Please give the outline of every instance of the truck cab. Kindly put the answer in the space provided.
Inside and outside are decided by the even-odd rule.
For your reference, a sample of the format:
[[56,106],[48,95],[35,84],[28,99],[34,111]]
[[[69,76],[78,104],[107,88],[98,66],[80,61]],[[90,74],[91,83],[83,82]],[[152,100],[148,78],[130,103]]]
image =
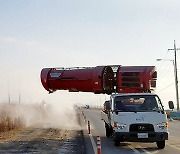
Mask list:
[[106,137],[113,137],[115,147],[118,146],[121,142],[125,141],[132,142],[156,142],[158,148],[162,150],[165,146],[165,140],[168,140],[168,126],[167,117],[160,99],[157,94],[147,93],[129,93],[124,94],[112,94],[108,103],[106,100],[105,109],[101,115],[105,123],[106,133]]

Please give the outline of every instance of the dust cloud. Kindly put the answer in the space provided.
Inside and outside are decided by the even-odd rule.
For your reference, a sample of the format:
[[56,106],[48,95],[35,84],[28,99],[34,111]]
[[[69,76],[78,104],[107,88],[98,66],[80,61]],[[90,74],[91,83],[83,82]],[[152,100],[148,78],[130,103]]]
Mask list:
[[0,116],[3,117],[8,116],[12,118],[20,118],[22,121],[24,126],[27,127],[49,128],[59,128],[66,129],[79,130],[80,128],[79,123],[78,125],[77,114],[73,106],[65,107],[59,104],[49,104],[44,101],[40,102],[42,103],[36,104],[15,104],[1,103],[0,106]]
[[[66,91],[61,90],[50,94],[44,89],[41,83],[39,75],[40,75],[39,69],[33,70],[23,70],[9,69],[5,69],[1,75],[2,79],[0,82],[1,87],[0,88],[1,93],[0,104],[0,117],[4,116],[19,117],[23,120],[24,125],[27,127],[35,127],[54,128],[77,129],[81,129],[78,123],[77,114],[74,108],[74,104],[87,104],[91,106],[101,106],[106,98],[103,94],[96,95],[92,93],[85,93],[81,92],[74,93]],[[10,104],[8,103],[8,99],[10,99]]]

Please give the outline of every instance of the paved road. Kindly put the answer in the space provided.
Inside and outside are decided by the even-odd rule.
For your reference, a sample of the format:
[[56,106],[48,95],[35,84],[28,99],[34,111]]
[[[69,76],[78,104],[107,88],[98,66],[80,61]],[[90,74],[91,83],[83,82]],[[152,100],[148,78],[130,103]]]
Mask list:
[[169,124],[169,139],[166,143],[166,147],[162,150],[158,150],[156,144],[157,143],[141,143],[129,142],[125,142],[121,143],[119,147],[115,147],[111,138],[106,138],[105,133],[104,123],[101,119],[99,110],[83,110],[85,117],[86,115],[86,119],[90,121],[91,129],[91,135],[88,135],[88,131],[84,130],[86,144],[87,154],[91,154],[94,153],[95,149],[95,144],[94,147],[94,151],[92,145],[97,143],[96,142],[96,136],[100,136],[101,138],[101,142],[102,154],[119,153],[123,153],[130,154],[134,153],[163,154],[179,154],[180,152],[180,121],[170,121]]

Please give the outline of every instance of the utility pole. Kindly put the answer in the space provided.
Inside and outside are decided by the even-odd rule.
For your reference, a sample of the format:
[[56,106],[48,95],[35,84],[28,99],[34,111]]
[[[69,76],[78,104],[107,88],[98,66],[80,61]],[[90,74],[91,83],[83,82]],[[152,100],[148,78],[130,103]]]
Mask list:
[[176,44],[174,39],[174,49],[168,49],[168,51],[173,50],[174,52],[174,67],[175,81],[176,94],[177,108],[178,112],[179,110],[179,98],[178,85],[178,81],[177,68],[177,62],[176,55],[176,51],[180,49],[178,49],[176,48]]
[[9,105],[11,102],[10,93],[10,89],[9,78],[8,81],[8,99]]
[[20,105],[21,98],[21,94],[19,92],[19,103]]
[[10,92],[8,92],[8,99],[9,105],[11,101],[10,98]]

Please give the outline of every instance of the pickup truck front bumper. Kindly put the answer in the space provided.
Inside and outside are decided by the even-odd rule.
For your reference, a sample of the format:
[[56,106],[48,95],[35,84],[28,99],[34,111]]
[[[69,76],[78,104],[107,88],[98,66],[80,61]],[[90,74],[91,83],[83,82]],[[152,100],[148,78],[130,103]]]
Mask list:
[[148,135],[144,137],[141,136],[142,133],[138,133],[134,132],[114,132],[114,136],[115,138],[120,140],[121,141],[136,142],[155,142],[159,141],[168,140],[168,133],[166,132],[151,132],[143,133],[144,134]]

